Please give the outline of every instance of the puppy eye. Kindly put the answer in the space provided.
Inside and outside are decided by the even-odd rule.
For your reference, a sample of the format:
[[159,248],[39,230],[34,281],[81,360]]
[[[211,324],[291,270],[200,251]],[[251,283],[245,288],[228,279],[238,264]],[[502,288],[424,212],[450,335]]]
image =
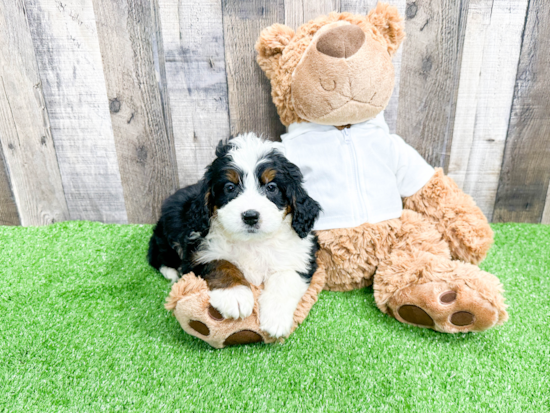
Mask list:
[[232,183],[226,183],[224,187],[224,191],[227,193],[233,193],[235,191],[236,187],[236,185]]
[[270,182],[272,183],[267,184],[266,187],[267,192],[274,193],[278,188],[276,183]]

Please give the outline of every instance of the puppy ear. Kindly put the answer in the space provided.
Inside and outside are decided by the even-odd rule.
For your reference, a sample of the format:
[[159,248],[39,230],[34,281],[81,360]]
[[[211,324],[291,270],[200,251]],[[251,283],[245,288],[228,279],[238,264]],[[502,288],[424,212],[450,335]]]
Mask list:
[[292,226],[300,238],[305,238],[311,231],[318,216],[321,211],[321,208],[318,202],[309,197],[305,191],[300,185],[298,189],[292,206],[293,212]]
[[255,48],[258,53],[257,57],[257,61],[261,68],[266,74],[269,79],[271,79],[273,74],[275,73],[280,63],[280,58],[285,48],[290,42],[294,36],[294,31],[290,28],[284,25],[279,24],[275,24],[262,31],[256,43]]
[[377,28],[380,33],[384,38],[387,44],[387,50],[390,55],[394,55],[405,37],[405,34],[402,23],[402,18],[399,14],[397,8],[386,3],[381,3],[379,2],[375,8],[369,12],[367,19],[373,26]]
[[292,227],[300,238],[305,238],[311,231],[321,211],[319,203],[310,197],[302,186],[303,177],[298,167],[285,159],[285,173],[288,177],[288,182],[292,182],[285,189],[285,195],[290,203],[292,214]]
[[215,153],[216,158],[222,158],[226,156],[229,151],[233,147],[230,143],[234,136],[230,136],[229,138],[225,139],[221,139],[218,143],[216,148]]
[[213,206],[211,190],[206,174],[198,184],[199,186],[198,194],[192,202],[186,215],[193,222],[194,230],[200,232],[203,237],[208,233],[210,217],[213,215]]

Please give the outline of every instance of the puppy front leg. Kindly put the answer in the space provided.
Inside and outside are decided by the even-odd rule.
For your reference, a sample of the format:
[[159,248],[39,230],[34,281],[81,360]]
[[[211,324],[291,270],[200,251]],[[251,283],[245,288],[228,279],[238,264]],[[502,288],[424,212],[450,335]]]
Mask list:
[[210,290],[210,304],[219,311],[224,318],[231,318],[235,319],[248,317],[252,312],[254,305],[254,298],[248,282],[240,270],[233,264],[225,260],[217,260],[209,263],[204,266],[201,272],[202,279],[205,279]]
[[289,335],[293,324],[294,313],[301,299],[309,287],[309,283],[294,271],[286,271],[273,274],[266,281],[264,285],[264,289],[259,299],[260,315],[260,328],[273,337],[277,338]]
[[162,265],[159,270],[163,276],[173,284],[177,282],[180,278],[178,271],[174,268],[169,267]]

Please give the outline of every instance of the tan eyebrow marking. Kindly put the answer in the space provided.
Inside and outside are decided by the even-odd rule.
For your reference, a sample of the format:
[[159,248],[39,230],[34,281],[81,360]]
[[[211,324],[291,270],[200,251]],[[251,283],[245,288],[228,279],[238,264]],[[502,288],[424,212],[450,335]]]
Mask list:
[[226,174],[227,179],[233,183],[238,184],[239,184],[240,178],[238,172],[232,169],[230,170],[228,170]]
[[265,184],[269,183],[270,182],[275,178],[276,174],[277,173],[275,169],[269,168],[265,170],[264,171],[261,176],[261,181]]

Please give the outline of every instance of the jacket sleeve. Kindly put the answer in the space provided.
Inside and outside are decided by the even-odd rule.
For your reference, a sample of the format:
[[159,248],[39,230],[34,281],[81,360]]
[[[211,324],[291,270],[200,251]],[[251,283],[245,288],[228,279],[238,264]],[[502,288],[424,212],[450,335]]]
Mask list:
[[435,172],[434,168],[427,163],[416,150],[406,143],[402,138],[397,135],[390,135],[390,139],[392,143],[392,147],[394,172],[396,177],[397,184],[401,197],[407,197],[413,195],[419,190],[431,179]]

